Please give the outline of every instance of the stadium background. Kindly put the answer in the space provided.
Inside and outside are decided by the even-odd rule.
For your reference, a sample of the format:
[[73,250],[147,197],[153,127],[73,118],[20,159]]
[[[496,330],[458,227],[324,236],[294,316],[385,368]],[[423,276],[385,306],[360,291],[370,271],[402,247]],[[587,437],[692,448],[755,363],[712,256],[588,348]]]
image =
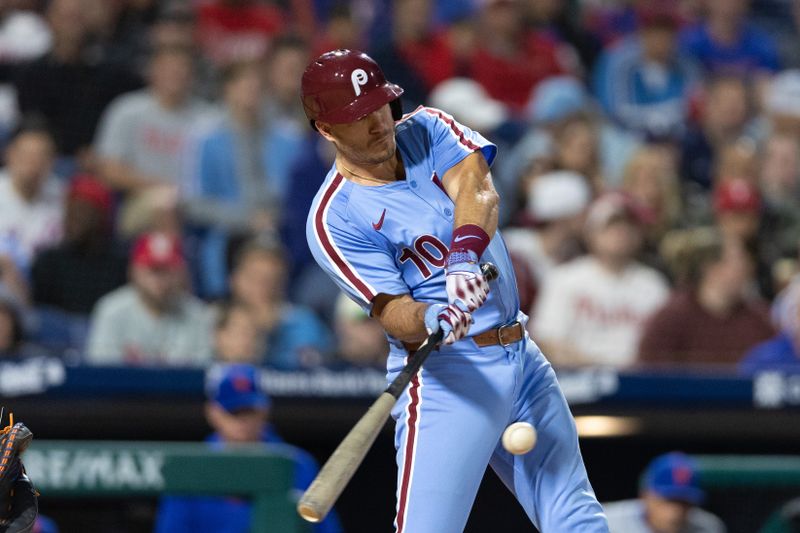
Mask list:
[[[742,470],[757,470],[711,488],[708,505],[733,532],[757,532],[769,514],[800,492],[793,460],[800,438],[796,417],[800,401],[797,268],[800,214],[800,2],[789,0],[462,0],[283,0],[6,0],[0,3],[0,141],[5,151],[0,186],[0,388],[4,404],[33,429],[37,441],[129,441],[200,442],[210,431],[203,414],[205,369],[226,362],[248,362],[263,368],[262,382],[272,397],[271,420],[284,439],[323,461],[381,388],[385,346],[374,324],[343,300],[314,266],[305,243],[305,217],[314,192],[330,164],[331,155],[308,127],[299,103],[299,77],[309,58],[340,46],[366,50],[382,64],[388,78],[404,87],[407,112],[422,104],[439,106],[501,147],[493,173],[502,197],[501,223],[510,236],[524,308],[532,311],[531,333],[551,354],[578,423],[586,465],[601,502],[635,497],[639,473],[653,456],[674,449],[701,456],[770,455],[786,474],[782,484],[759,480],[756,459],[734,459]],[[589,237],[609,222],[597,206],[610,198],[643,242],[630,253],[660,277],[655,289],[634,294],[619,287],[619,303],[637,301],[636,314],[592,307],[594,277],[551,285],[556,264],[597,255]],[[44,487],[40,509],[65,531],[151,531],[157,500],[153,496],[50,497]],[[395,476],[391,430],[387,427],[337,506],[345,531],[375,531],[392,522]],[[130,301],[107,299],[138,268],[149,269],[161,254],[179,266],[163,291],[182,303],[183,316],[146,324]],[[467,531],[530,531],[519,507],[493,475],[486,476]],[[717,278],[728,276],[728,321],[678,303],[700,292],[712,266]],[[575,354],[539,316],[558,316],[572,328],[587,327],[578,344],[591,346],[612,340],[613,349]],[[679,345],[658,341],[688,332],[693,321],[702,324]],[[219,340],[227,332],[243,343]],[[608,336],[591,329],[601,323]]]

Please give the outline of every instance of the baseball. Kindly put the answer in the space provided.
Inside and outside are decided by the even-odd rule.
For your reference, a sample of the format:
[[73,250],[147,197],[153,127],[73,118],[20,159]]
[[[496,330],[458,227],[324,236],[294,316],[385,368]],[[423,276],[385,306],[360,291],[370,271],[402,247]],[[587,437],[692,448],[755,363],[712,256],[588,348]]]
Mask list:
[[537,438],[536,430],[532,425],[526,422],[515,422],[508,426],[505,430],[502,436],[502,443],[504,448],[513,455],[519,455],[527,453],[532,450],[535,445]]

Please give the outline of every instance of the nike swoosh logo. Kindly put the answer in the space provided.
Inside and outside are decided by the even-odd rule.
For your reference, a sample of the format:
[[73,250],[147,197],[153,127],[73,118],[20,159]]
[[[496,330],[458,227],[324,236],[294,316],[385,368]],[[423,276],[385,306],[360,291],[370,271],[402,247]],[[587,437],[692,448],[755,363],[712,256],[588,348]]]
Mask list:
[[372,225],[375,230],[378,231],[382,228],[383,225],[386,212],[386,209],[384,209],[380,218],[378,222],[377,223],[373,222]]
[[477,239],[481,238],[475,235],[462,235],[457,237],[454,240],[454,242],[459,242],[470,238]]

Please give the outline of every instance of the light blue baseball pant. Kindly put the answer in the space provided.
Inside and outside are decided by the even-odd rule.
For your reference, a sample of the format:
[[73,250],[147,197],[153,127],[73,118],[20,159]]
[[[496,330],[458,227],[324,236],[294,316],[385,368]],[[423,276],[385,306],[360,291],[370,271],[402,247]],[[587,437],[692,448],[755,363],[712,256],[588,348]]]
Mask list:
[[[534,342],[527,338],[508,346],[477,347],[472,340],[465,340],[433,352],[395,406],[392,414],[396,421],[395,442],[398,467],[396,533],[454,533],[463,531],[487,464],[491,466],[518,500],[534,525],[543,533],[609,533],[606,519],[589,482],[579,449],[575,424],[551,366]],[[514,456],[501,447],[500,438],[505,428],[515,421],[527,421],[536,427],[538,438],[535,448],[527,454]],[[404,354],[392,352],[387,365],[389,380],[393,379],[405,364]]]

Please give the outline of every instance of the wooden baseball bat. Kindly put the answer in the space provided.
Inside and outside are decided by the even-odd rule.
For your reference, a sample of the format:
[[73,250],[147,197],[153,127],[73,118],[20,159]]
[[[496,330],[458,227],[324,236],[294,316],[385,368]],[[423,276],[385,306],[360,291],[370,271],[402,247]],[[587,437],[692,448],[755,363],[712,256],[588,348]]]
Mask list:
[[[297,509],[302,518],[313,523],[323,520],[360,465],[388,418],[395,403],[418,371],[428,356],[442,340],[443,336],[441,328],[426,339],[397,376],[350,431],[326,462],[312,483],[298,502]],[[490,281],[498,277],[498,269],[490,263],[486,263],[481,266],[484,277]]]

